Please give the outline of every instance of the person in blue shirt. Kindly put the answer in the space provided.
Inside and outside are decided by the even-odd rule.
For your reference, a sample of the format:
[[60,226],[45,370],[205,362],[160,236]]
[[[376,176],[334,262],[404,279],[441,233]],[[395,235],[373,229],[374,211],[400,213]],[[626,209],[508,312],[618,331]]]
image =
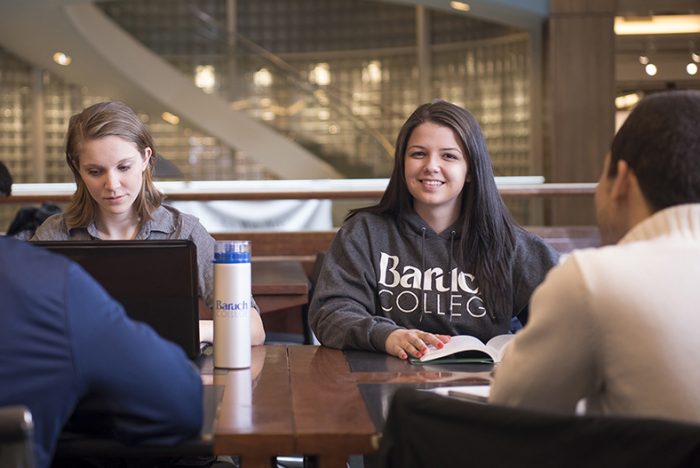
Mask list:
[[198,372],[178,346],[159,337],[149,326],[129,319],[120,305],[78,265],[61,256],[8,237],[1,237],[0,242],[0,295],[3,304],[0,313],[0,406],[23,404],[30,409],[34,422],[34,450],[38,468],[50,466],[58,435],[81,401],[100,402],[99,426],[110,427],[110,436],[126,443],[172,444],[199,434],[202,422],[202,383]]

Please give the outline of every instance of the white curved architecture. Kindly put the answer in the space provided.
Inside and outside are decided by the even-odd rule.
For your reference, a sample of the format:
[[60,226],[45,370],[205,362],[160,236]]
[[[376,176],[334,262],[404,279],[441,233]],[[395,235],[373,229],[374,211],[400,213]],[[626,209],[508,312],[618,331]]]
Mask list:
[[[287,179],[337,178],[341,176],[332,167],[292,141],[246,115],[231,108],[223,99],[203,92],[181,73],[138,42],[116,25],[88,0],[1,0],[0,5],[0,44],[15,55],[69,82],[87,86],[91,94],[120,99],[155,115],[168,111],[177,115],[233,148],[242,151],[246,157],[262,164],[272,173]],[[53,53],[60,50],[72,56],[72,64],[66,68],[52,62]]]

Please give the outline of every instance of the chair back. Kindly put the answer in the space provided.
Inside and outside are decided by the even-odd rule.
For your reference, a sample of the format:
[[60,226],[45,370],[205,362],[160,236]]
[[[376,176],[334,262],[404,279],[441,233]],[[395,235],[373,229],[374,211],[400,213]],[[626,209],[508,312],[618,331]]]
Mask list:
[[674,468],[700,466],[700,425],[653,419],[603,416],[581,416],[547,413],[458,400],[415,389],[402,388],[395,393],[388,415],[378,455],[379,466],[408,468],[417,467],[535,467],[539,468],[616,467],[641,467]]
[[7,468],[33,468],[35,464],[32,439],[33,435],[33,423],[31,413],[27,407],[20,405],[10,406],[0,407],[0,467]]

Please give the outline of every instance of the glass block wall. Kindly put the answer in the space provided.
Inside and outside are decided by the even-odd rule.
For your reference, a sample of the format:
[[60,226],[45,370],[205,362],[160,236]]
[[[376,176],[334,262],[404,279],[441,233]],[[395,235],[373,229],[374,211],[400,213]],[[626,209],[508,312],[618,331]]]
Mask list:
[[33,169],[32,159],[28,157],[31,144],[30,133],[32,116],[31,75],[31,70],[29,66],[0,48],[0,158],[9,168],[15,181],[30,180]]
[[[29,156],[31,141],[29,129],[31,128],[31,82],[30,67],[6,52],[0,48],[0,159],[8,168],[15,182],[29,180],[34,167]],[[5,231],[15,213],[17,207],[5,204],[0,204],[0,231]]]
[[[392,147],[401,124],[418,104],[416,45],[416,12],[414,7],[366,0],[211,0],[114,0],[97,3],[106,13],[132,35],[184,73],[196,78],[197,70],[207,66],[214,79],[209,90],[231,101],[232,105],[290,137],[328,161],[348,177],[386,177],[392,166]],[[528,35],[511,28],[441,11],[429,11],[433,98],[444,98],[467,107],[479,118],[485,130],[497,175],[530,175],[536,173],[529,150],[530,105],[529,100]],[[235,5],[235,35],[228,32],[225,19],[229,3]],[[271,59],[261,55],[260,50],[270,52]]]
[[[45,72],[38,71],[0,47],[0,160],[8,167],[15,183],[56,182],[73,182],[73,176],[65,161],[64,140],[70,116],[90,105],[105,100],[110,97],[92,95],[89,90],[76,84],[67,83]],[[136,109],[143,121],[147,123],[154,137],[158,153],[176,164],[182,173],[184,180],[235,179],[269,179],[273,177],[264,167],[223,144],[219,140],[186,125],[174,126]],[[40,124],[43,128],[45,159],[43,180],[39,179],[33,145],[38,128],[33,115],[36,99],[40,99],[43,112]],[[6,230],[19,207],[11,204],[0,204],[0,233]]]
[[[109,0],[95,3],[120,26],[192,79],[204,68],[213,76],[207,91],[216,93],[240,110],[294,139],[350,177],[386,177],[391,172],[393,144],[401,124],[419,103],[415,7],[367,0],[234,0]],[[428,10],[432,97],[448,99],[471,109],[483,126],[497,176],[539,174],[530,153],[529,44],[527,35],[511,28],[447,12]],[[272,178],[265,168],[189,124],[169,125],[159,117],[141,114],[154,135],[158,151],[176,164],[186,180]],[[34,72],[29,65],[0,48],[0,157],[10,168],[17,182],[37,182],[31,147],[35,90]],[[42,83],[46,161],[45,182],[71,181],[61,148],[69,116],[87,105],[110,97],[92,96],[89,89],[44,74]],[[228,33],[225,20],[229,4],[235,4],[235,36]],[[513,206],[519,219],[528,210]]]
[[[171,125],[135,108],[154,136],[158,153],[173,161],[182,172],[184,180],[237,179],[268,179],[273,177],[261,165],[247,159],[215,138],[186,125]],[[31,136],[35,132],[32,112],[35,89],[32,85],[32,68],[0,47],[0,158],[10,169],[15,182],[41,182],[36,178],[35,161],[32,153]],[[73,84],[66,83],[44,72],[41,77],[44,114],[42,120],[44,131],[46,159],[44,182],[61,182],[72,181],[72,174],[66,164],[63,145],[69,117],[88,106],[111,98],[107,96],[90,95],[89,89]]]

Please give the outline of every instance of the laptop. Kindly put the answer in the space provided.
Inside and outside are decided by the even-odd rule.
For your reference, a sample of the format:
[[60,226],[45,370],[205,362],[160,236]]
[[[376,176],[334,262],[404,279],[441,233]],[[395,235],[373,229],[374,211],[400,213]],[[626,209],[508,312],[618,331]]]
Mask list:
[[198,300],[198,269],[195,244],[188,240],[156,240],[152,241],[34,241],[33,244],[63,255],[79,264],[100,283],[111,296],[123,305],[128,316],[135,320],[147,323],[161,336],[179,345],[191,360],[200,355]]

